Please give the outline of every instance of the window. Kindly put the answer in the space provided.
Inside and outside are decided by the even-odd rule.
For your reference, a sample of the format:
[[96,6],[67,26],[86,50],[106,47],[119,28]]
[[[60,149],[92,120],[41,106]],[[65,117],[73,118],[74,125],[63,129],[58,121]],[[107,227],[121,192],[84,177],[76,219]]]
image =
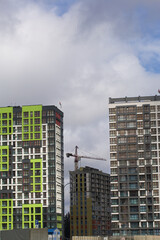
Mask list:
[[116,109],[114,108],[109,108],[109,113],[111,114],[115,114],[116,113]]
[[132,181],[137,181],[138,179],[137,175],[131,175],[130,177],[129,175],[129,180]]
[[[115,152],[117,148],[117,146],[112,146],[114,145],[110,146],[110,150],[111,152]],[[44,151],[43,150],[43,152],[44,152]]]
[[127,137],[128,143],[136,143],[137,142],[137,138],[135,137],[128,137],[128,139]]
[[117,174],[117,170],[118,169],[115,168],[111,169],[111,174]]
[[118,143],[126,143],[126,137],[119,137],[118,139]]
[[110,138],[110,144],[116,144],[117,140],[116,142],[116,138]]
[[35,117],[40,117],[40,111],[35,111],[34,114]]
[[158,188],[159,186],[158,187],[158,182],[153,182],[153,188]]
[[138,188],[138,184],[136,183],[130,183],[129,186],[130,189],[137,189]]
[[118,182],[118,177],[114,176],[111,176],[111,181],[114,182]]
[[120,183],[120,189],[126,189],[127,187],[127,183]]
[[137,120],[143,120],[143,115],[141,114],[137,114]]
[[146,192],[145,190],[140,190],[140,196],[145,196]]
[[146,206],[140,206],[140,212],[146,212]]
[[137,122],[137,128],[143,128],[143,122]]
[[[117,125],[118,129],[122,129],[126,128],[126,122],[118,122],[118,127]],[[113,128],[116,128],[116,124],[115,127]]]
[[127,175],[122,175],[124,176],[120,176],[120,181],[126,182],[127,180]]
[[38,125],[39,126],[35,126],[35,132],[39,132],[40,130],[40,126]]
[[36,118],[35,120],[35,124],[40,124],[40,118]]
[[138,157],[140,158],[144,158],[144,152],[138,152]]
[[112,183],[111,185],[111,189],[114,190],[114,189],[118,189],[118,183]]
[[131,197],[138,196],[138,191],[132,190],[131,189],[130,194]]
[[118,199],[111,199],[111,205],[118,205]]
[[151,127],[156,127],[156,121],[151,121]]
[[28,126],[24,126],[24,132],[29,132],[29,127]]
[[29,191],[29,186],[24,185],[23,190],[25,191]]
[[128,158],[132,158],[136,159],[137,157],[137,153],[135,152],[128,152]]
[[130,107],[126,107],[126,111],[130,113],[132,113],[136,112],[136,106],[128,106]]
[[136,122],[127,122],[127,128],[135,128],[136,126]]
[[23,114],[24,118],[28,118],[29,114],[29,112],[24,112]]
[[136,167],[134,168],[129,168],[128,170],[130,174],[137,173],[137,168]]
[[126,112],[126,108],[124,107],[117,107],[117,113],[125,113]]
[[117,120],[120,121],[125,121],[126,119],[126,115],[118,115]]
[[137,148],[136,144],[131,144],[129,145],[128,146],[128,150],[132,151],[137,149]]
[[114,130],[110,131],[110,135],[111,137],[115,137],[116,135],[116,131],[112,131]]
[[21,125],[22,124],[22,120],[20,119],[17,120],[17,125]]
[[128,197],[128,191],[120,191],[120,197]]
[[35,139],[40,139],[40,133],[35,133]]
[[[126,144],[124,145],[118,145],[118,150],[121,151],[126,151],[127,149],[127,145]],[[116,149],[115,148],[115,150],[116,150]]]
[[17,149],[17,154],[22,154],[22,149]]
[[29,120],[28,119],[24,119],[24,125],[29,125]]
[[22,140],[22,135],[20,134],[17,135],[17,140]]
[[157,190],[153,190],[153,192],[154,196],[158,196],[159,195],[159,191]]
[[112,215],[112,220],[119,220],[119,215]]
[[17,176],[22,176],[22,171],[17,171]]
[[131,228],[139,228],[139,222],[131,222]]
[[139,219],[139,215],[137,214],[130,214],[130,220],[138,220]]
[[110,124],[110,129],[116,129],[116,123],[110,123],[109,126]]
[[117,154],[115,153],[111,153],[110,156],[111,159],[113,159],[117,157]]
[[29,183],[30,181],[29,180],[31,179],[27,178],[24,178],[23,181],[23,183]]
[[[116,116],[109,116],[109,121],[111,122],[115,122],[116,120]],[[48,121],[50,122],[54,122],[54,118],[53,121]],[[50,119],[51,119],[51,118],[50,117]]]
[[29,154],[29,149],[28,148],[24,148],[24,154]]
[[118,207],[112,207],[112,213],[118,213],[119,211]]
[[7,113],[2,113],[2,119],[6,119],[7,117]]
[[136,198],[130,198],[130,204],[133,205],[138,204],[138,199]]
[[147,226],[147,222],[141,222],[141,226],[142,228],[146,228]]

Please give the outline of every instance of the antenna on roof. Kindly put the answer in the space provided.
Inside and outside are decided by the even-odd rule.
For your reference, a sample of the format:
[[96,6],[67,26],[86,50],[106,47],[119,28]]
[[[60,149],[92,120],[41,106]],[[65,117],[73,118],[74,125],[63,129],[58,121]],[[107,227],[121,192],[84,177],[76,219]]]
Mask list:
[[59,100],[59,104],[60,108],[62,108],[62,104]]

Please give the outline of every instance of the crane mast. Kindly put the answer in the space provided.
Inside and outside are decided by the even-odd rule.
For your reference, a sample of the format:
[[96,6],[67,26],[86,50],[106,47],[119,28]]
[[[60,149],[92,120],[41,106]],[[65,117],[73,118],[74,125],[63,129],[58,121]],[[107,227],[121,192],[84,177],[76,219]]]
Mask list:
[[75,154],[70,153],[66,153],[66,156],[69,157],[74,157],[75,169],[76,170],[78,170],[78,162],[82,159],[80,158],[85,158],[89,159],[98,160],[106,161],[107,160],[103,158],[93,157],[86,156],[80,155],[78,155],[78,146],[75,146]]

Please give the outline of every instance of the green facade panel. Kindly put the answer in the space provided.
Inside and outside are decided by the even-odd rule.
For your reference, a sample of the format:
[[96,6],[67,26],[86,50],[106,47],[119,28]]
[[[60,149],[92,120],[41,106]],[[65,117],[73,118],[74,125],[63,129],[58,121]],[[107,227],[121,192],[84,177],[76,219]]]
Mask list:
[[62,228],[62,224],[60,223],[58,223],[57,226],[58,229],[61,229]]
[[62,220],[62,216],[57,216],[57,221],[61,221]]
[[22,109],[22,140],[25,141],[29,141],[42,140],[42,105],[35,105],[31,106],[23,106]]
[[9,146],[0,146],[0,171],[9,171]]
[[12,230],[13,228],[13,200],[11,199],[0,199],[0,230]]
[[3,107],[5,108],[0,108],[0,135],[8,135],[13,134],[13,107]]
[[39,228],[43,228],[43,209],[42,204],[23,204],[22,209],[22,229],[35,228],[36,226],[36,221],[38,222]]
[[30,160],[31,164],[31,181],[32,191],[30,192],[42,192],[42,159],[32,159]]

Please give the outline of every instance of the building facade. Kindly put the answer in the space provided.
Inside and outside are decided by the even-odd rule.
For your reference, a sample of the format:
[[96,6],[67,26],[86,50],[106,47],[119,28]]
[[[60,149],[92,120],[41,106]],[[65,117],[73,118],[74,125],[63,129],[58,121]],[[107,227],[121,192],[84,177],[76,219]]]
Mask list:
[[0,230],[36,228],[59,228],[62,236],[63,218],[63,201],[64,196],[63,189],[64,175],[63,152],[63,114],[56,106],[52,106],[32,105],[34,106],[10,107],[6,107],[0,108]]
[[111,200],[112,222],[112,231],[114,236],[123,235],[160,235],[160,156],[160,96],[148,96],[150,97],[118,98],[109,98],[109,118],[110,140],[110,151],[111,185]]
[[110,234],[110,222],[111,224],[110,217],[110,175],[96,169],[88,167],[80,168],[75,171],[70,171],[70,236],[106,236]]

